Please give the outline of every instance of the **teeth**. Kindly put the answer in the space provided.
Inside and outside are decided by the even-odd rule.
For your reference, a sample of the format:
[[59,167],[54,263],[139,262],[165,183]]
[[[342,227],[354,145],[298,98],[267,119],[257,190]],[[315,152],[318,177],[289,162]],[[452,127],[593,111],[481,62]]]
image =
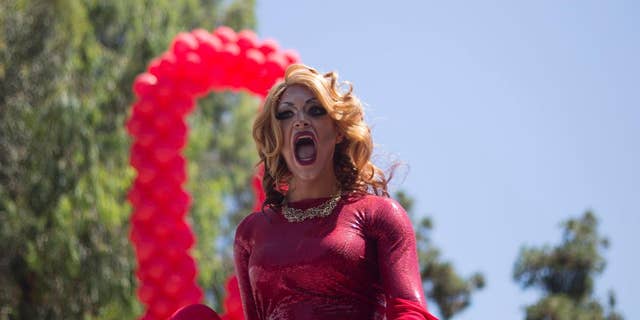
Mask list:
[[297,137],[296,141],[300,141],[299,140],[307,138],[313,140],[313,137],[310,135],[305,135]]

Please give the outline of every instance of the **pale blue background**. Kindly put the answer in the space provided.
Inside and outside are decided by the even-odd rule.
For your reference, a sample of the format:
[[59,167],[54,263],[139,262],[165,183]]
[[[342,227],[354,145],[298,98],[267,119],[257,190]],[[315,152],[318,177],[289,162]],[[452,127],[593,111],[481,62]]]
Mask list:
[[597,295],[604,298],[611,287],[618,295],[618,309],[629,319],[640,319],[638,244],[640,237],[640,1],[449,1],[445,2],[421,1],[258,1],[258,32],[261,38],[273,37],[285,48],[296,48],[304,62],[323,71],[337,70],[343,79],[353,81],[357,95],[367,104],[367,117],[372,125],[378,154],[403,161],[409,166],[404,181],[395,181],[395,188],[404,188],[417,199],[417,212],[430,214],[435,221],[434,242],[464,275],[482,270],[489,285],[473,297],[472,307],[455,319],[523,319],[522,306],[535,300],[538,291],[523,292],[511,279],[513,264],[521,245],[557,244],[560,240],[559,222],[592,208],[601,220],[601,232],[609,237],[612,245],[606,256],[609,265],[597,282]]

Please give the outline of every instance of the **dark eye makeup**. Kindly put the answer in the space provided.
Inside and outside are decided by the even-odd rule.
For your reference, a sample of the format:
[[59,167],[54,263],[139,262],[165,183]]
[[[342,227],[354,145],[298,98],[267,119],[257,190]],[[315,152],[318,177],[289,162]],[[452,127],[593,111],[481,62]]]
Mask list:
[[[314,117],[319,117],[327,114],[326,110],[322,105],[318,104],[312,104],[306,111],[306,112],[309,116]],[[295,115],[294,111],[290,110],[285,110],[281,111],[277,111],[275,115],[276,119],[281,120],[283,120],[291,118]]]
[[275,117],[279,120],[284,120],[290,118],[294,115],[292,111],[288,110],[284,110],[286,111],[280,111],[276,113]]
[[325,108],[319,105],[313,105],[308,109],[307,113],[314,117],[321,116],[327,114],[327,112]]

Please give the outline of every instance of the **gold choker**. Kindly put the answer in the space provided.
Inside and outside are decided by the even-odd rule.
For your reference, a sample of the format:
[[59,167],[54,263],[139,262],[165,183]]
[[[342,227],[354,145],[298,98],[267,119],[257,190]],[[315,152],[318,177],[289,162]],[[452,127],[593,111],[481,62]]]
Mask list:
[[312,218],[321,217],[325,217],[331,214],[341,198],[341,192],[338,192],[335,196],[323,203],[317,206],[302,210],[303,209],[289,208],[286,201],[285,201],[282,208],[283,216],[290,222],[300,222]]

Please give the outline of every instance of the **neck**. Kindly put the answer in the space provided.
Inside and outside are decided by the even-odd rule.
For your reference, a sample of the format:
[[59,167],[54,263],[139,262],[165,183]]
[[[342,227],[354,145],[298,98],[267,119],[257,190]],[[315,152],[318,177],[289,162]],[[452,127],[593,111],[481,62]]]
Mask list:
[[287,201],[292,202],[308,199],[330,197],[336,194],[339,190],[337,180],[334,175],[329,175],[310,181],[305,180],[301,181],[295,179],[291,181],[290,188],[287,194]]

